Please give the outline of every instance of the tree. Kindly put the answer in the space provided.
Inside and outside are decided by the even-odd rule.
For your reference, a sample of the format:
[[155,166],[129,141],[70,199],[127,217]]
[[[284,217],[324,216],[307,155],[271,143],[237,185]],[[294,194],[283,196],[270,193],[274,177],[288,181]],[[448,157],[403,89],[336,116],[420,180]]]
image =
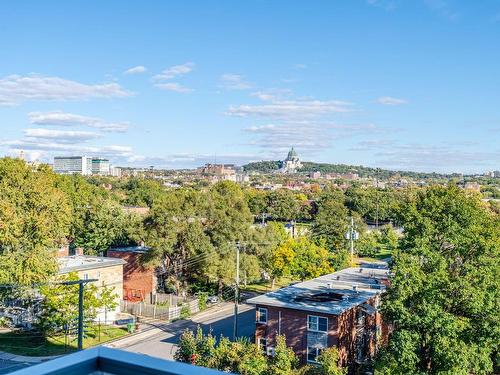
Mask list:
[[212,186],[207,197],[208,205],[206,220],[207,231],[214,246],[218,247],[223,244],[230,242],[234,243],[243,240],[247,234],[253,221],[245,196],[238,184],[228,181],[222,181]]
[[325,248],[315,244],[304,237],[301,237],[293,242],[292,247],[295,254],[292,263],[291,274],[303,280],[317,277],[321,275],[333,272],[333,268],[331,262],[331,255]]
[[154,203],[162,197],[164,189],[157,181],[149,179],[130,178],[125,186],[126,193],[126,197],[123,203],[127,205],[135,206],[152,207]]
[[153,266],[161,266],[163,270],[163,279],[165,283],[173,281],[177,294],[186,289],[188,278],[197,275],[206,275],[209,264],[214,261],[215,253],[205,225],[204,211],[206,207],[204,197],[198,192],[190,190],[183,191],[171,191],[160,200],[154,203],[149,216],[145,220],[146,240],[151,249],[140,258],[143,263]]
[[71,213],[67,198],[63,192],[56,185],[57,176],[45,166],[33,167],[20,160],[3,157],[0,161],[0,282],[7,283],[19,283],[25,285],[46,281],[57,272],[57,265],[55,261],[55,251],[65,240],[69,233]]
[[296,239],[290,239],[278,246],[274,253],[274,260],[273,277],[288,276],[292,276],[303,280],[316,277],[328,273],[333,272],[333,268],[331,264],[331,255],[327,250],[304,237]]
[[205,335],[199,326],[196,334],[189,330],[184,331],[181,336],[178,347],[174,357],[178,361],[190,363],[195,365],[217,369],[226,372],[238,373],[244,375],[256,375],[265,374],[268,365],[266,357],[257,345],[251,343],[245,339],[240,339],[232,342],[222,335],[218,343],[210,333]]
[[276,344],[274,356],[270,359],[270,363],[268,371],[268,375],[289,375],[295,370],[298,365],[298,360],[294,353],[292,349],[286,346],[286,340],[284,336],[278,335],[276,338]]
[[435,186],[419,192],[414,200],[408,202],[400,214],[405,230],[405,235],[393,260],[391,285],[383,300],[383,315],[386,320],[393,323],[394,329],[387,348],[383,351],[377,364],[377,372],[381,374],[401,374],[405,373],[432,374],[483,374],[492,373],[497,360],[500,338],[500,319],[499,315],[500,287],[499,251],[500,225],[498,216],[488,210],[478,196],[467,193],[454,186],[443,187]]
[[[58,278],[56,282],[46,285],[40,286],[40,293],[42,297],[42,311],[38,325],[39,329],[46,334],[57,334],[63,332],[67,335],[76,328],[78,320],[79,292],[79,285],[63,285],[62,283],[66,281],[74,281],[79,279],[77,273],[71,273]],[[84,320],[89,321],[94,320],[99,310],[107,305],[112,306],[108,299],[113,299],[117,296],[110,291],[104,290],[105,297],[103,301],[99,296],[99,291],[96,285],[90,283],[84,286]]]
[[339,367],[338,363],[339,361],[339,355],[337,347],[330,347],[322,350],[320,355],[317,358],[317,365],[310,365],[303,369],[303,375],[343,375],[347,374],[347,369]]
[[349,213],[347,209],[344,205],[345,198],[342,192],[337,190],[325,191],[320,197],[317,203],[318,209],[312,228],[312,237],[318,241],[323,239],[327,247],[331,252],[336,252],[347,247],[347,243],[344,235],[348,231],[349,219]]
[[112,310],[118,306],[117,297],[119,296],[114,292],[114,288],[103,285],[99,288],[98,293],[98,298],[100,305],[104,310],[104,316],[105,324],[109,324],[107,317],[108,310]]

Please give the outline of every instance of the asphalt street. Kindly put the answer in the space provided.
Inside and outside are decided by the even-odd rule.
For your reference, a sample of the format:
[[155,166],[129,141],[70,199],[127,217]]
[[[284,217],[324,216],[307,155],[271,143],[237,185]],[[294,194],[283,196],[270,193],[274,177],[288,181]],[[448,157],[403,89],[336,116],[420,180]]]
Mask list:
[[[196,330],[199,325],[205,334],[210,332],[216,337],[224,336],[232,338],[233,334],[233,305],[229,303],[224,303],[196,316],[191,321],[182,320],[167,324],[155,323],[151,323],[158,328],[161,328],[161,332],[143,340],[128,344],[124,346],[119,346],[120,349],[166,359],[172,360],[175,353],[180,336],[185,329]],[[246,304],[239,305],[238,324],[238,337],[246,337],[251,338],[254,333],[255,325],[255,316],[254,307]]]

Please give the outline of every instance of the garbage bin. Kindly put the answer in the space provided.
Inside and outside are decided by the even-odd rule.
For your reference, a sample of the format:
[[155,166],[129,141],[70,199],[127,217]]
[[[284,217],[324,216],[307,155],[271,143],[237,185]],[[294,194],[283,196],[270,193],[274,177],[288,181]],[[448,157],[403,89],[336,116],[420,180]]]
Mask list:
[[127,324],[127,329],[128,333],[133,333],[135,330],[135,324],[131,322]]

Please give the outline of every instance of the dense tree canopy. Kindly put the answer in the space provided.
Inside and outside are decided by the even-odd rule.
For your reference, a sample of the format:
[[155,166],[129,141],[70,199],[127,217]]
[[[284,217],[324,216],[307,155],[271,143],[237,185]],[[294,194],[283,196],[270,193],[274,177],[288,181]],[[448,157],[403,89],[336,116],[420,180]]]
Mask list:
[[500,341],[500,269],[499,265],[500,237],[499,217],[487,210],[478,196],[451,186],[447,188],[433,187],[417,193],[416,199],[406,205],[400,213],[405,230],[405,235],[401,243],[401,250],[394,258],[391,286],[384,299],[383,312],[386,319],[395,325],[388,348],[383,352],[377,366],[379,374],[487,374],[492,372],[498,360],[498,345]]
[[57,176],[45,167],[36,169],[17,159],[4,158],[0,160],[0,281],[5,282],[27,284],[44,281],[57,270],[54,258],[55,249],[63,244],[70,231],[71,209],[67,198],[64,193],[56,187]]

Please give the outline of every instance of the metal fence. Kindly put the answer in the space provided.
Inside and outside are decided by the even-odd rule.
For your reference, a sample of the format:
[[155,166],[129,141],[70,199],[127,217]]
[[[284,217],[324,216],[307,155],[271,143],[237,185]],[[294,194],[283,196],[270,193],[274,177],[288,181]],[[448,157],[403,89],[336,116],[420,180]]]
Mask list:
[[163,306],[156,304],[151,304],[143,302],[137,302],[121,301],[121,311],[136,316],[170,321],[176,319],[183,317],[183,315],[188,316],[199,311],[199,303],[198,299],[193,299],[186,302],[179,306]]

